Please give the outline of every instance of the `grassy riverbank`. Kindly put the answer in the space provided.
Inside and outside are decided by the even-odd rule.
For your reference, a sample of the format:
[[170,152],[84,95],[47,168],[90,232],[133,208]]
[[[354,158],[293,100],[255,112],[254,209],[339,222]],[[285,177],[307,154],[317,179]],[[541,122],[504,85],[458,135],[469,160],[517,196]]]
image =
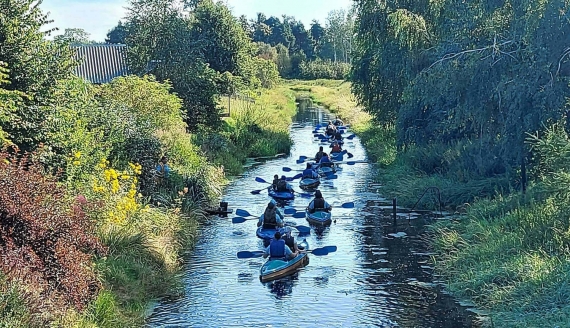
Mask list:
[[[82,279],[92,284],[93,294],[82,299],[81,312],[68,305],[78,297],[79,289],[66,295],[48,294],[48,289],[40,282],[23,279],[20,283],[0,277],[0,326],[21,327],[131,327],[142,326],[151,302],[161,297],[176,296],[182,292],[181,275],[184,253],[196,242],[198,223],[207,219],[204,210],[217,201],[227,177],[242,172],[246,157],[267,156],[289,152],[291,143],[287,129],[296,110],[294,93],[281,86],[268,90],[260,90],[254,103],[244,102],[232,105],[231,117],[225,119],[220,128],[193,134],[187,133],[180,111],[181,100],[169,92],[169,85],[157,82],[151,78],[125,77],[103,86],[94,86],[79,80],[63,81],[61,87],[61,106],[53,111],[59,119],[50,136],[54,145],[64,140],[69,155],[62,158],[49,158],[50,162],[63,163],[66,173],[62,181],[57,182],[62,189],[62,194],[52,195],[53,186],[46,186],[38,177],[27,177],[28,173],[0,174],[0,181],[14,186],[32,182],[31,189],[41,191],[37,204],[60,195],[66,200],[51,209],[56,217],[67,220],[69,207],[90,220],[80,223],[99,250],[93,256],[67,262],[68,256],[62,252],[60,265],[70,270],[87,271]],[[154,168],[161,155],[167,155],[172,172],[166,181],[158,182],[154,177]],[[21,194],[3,195],[16,202],[25,203],[29,193],[24,189]],[[0,152],[0,164],[14,162],[13,170],[18,170],[18,160]],[[29,213],[40,213],[42,206],[29,208]],[[28,217],[16,217],[15,220],[35,220],[35,214]],[[106,126],[106,134],[99,133],[98,126]],[[70,94],[80,94],[82,99],[72,98]],[[39,159],[50,154],[38,153]],[[136,136],[131,139],[125,131]],[[71,232],[61,231],[64,236]],[[42,230],[34,233],[49,233]]]
[[[432,227],[433,245],[437,254],[434,258],[436,271],[447,280],[449,290],[460,298],[472,300],[478,308],[488,313],[490,327],[570,327],[570,304],[567,299],[570,294],[570,226],[568,204],[570,197],[565,187],[570,169],[569,139],[561,130],[553,131],[541,141],[536,141],[537,158],[541,159],[540,172],[549,172],[530,187],[526,195],[513,191],[502,176],[484,179],[462,173],[455,167],[453,154],[438,154],[437,149],[425,150],[410,149],[396,153],[394,127],[376,127],[357,105],[350,91],[350,84],[342,81],[290,81],[289,86],[300,96],[307,96],[341,116],[344,121],[353,124],[370,155],[379,165],[379,182],[384,183],[383,192],[384,197],[397,197],[402,206],[412,206],[426,187],[435,186],[441,190],[442,201],[447,208],[465,213],[459,221],[440,223]],[[429,209],[436,209],[435,196],[430,195],[417,207]],[[446,170],[425,170],[426,167],[442,167]]]

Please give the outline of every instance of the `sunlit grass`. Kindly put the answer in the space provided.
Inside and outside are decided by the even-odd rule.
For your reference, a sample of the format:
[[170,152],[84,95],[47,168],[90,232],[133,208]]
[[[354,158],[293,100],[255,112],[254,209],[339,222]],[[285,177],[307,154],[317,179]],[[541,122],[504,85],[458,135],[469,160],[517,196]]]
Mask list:
[[450,289],[459,296],[472,298],[479,308],[489,310],[495,327],[568,327],[570,320],[570,260],[568,230],[570,226],[568,218],[569,212],[565,205],[549,199],[537,202],[541,195],[534,195],[532,189],[530,195],[512,195],[505,198],[478,202],[468,209],[467,216],[461,223],[441,223],[436,226],[434,235],[435,239],[434,244],[438,254],[436,258],[436,270],[448,279]]

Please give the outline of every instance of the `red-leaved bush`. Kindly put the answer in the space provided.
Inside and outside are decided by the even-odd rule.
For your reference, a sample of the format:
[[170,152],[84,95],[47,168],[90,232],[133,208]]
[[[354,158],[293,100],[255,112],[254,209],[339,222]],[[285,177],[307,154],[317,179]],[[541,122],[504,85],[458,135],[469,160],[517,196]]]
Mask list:
[[16,279],[31,289],[44,300],[49,308],[62,310],[71,306],[81,311],[96,295],[101,287],[92,266],[92,255],[103,254],[104,250],[95,235],[94,224],[86,215],[82,208],[86,202],[76,200],[74,206],[67,201],[65,189],[57,184],[56,178],[43,175],[42,165],[31,162],[27,156],[11,155],[5,152],[0,152],[0,271],[4,272],[9,279]]

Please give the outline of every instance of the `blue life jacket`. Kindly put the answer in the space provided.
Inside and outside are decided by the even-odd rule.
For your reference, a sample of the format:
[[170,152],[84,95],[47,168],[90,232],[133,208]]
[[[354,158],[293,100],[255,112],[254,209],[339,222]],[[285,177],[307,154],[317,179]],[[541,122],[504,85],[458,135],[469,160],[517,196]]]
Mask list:
[[320,161],[318,162],[323,163],[329,163],[331,162],[329,158],[330,157],[322,157]]
[[315,176],[314,173],[313,169],[305,169],[302,173],[303,178],[313,178]]
[[284,258],[285,256],[285,242],[282,238],[278,240],[273,240],[270,245],[270,257],[273,258]]

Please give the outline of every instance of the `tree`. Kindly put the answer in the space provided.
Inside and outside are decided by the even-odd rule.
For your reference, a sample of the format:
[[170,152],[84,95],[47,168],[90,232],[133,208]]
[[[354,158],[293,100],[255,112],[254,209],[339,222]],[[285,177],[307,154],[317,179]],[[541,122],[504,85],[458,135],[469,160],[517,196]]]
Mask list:
[[32,0],[0,0],[0,61],[6,64],[9,68],[8,76],[3,87],[5,90],[22,92],[28,95],[24,100],[24,104],[17,107],[12,118],[8,124],[2,126],[5,132],[9,134],[12,141],[18,144],[22,150],[31,150],[42,140],[42,125],[45,115],[41,106],[47,102],[51,92],[57,81],[71,76],[75,63],[72,59],[72,52],[67,43],[46,40],[44,36],[53,30],[46,31],[45,25],[50,23],[46,15],[42,13],[36,1]]
[[192,23],[187,14],[177,7],[175,1],[167,0],[132,0],[129,9],[127,16],[130,28],[126,42],[129,47],[129,63],[136,74],[142,75],[150,73],[154,74],[159,81],[169,80],[172,84],[174,90],[183,101],[185,112],[185,119],[190,129],[195,129],[199,124],[217,125],[219,121],[217,103],[219,98],[217,85],[218,73],[211,68],[201,56],[201,51],[196,46],[196,41],[191,38],[193,34]]
[[105,42],[109,44],[125,44],[129,32],[129,28],[127,24],[123,24],[120,20],[117,26],[108,32],[106,37]]
[[79,28],[68,28],[64,30],[64,34],[55,36],[54,39],[55,41],[66,42],[72,45],[78,45],[94,43],[94,42],[90,40],[90,34],[83,29]]

